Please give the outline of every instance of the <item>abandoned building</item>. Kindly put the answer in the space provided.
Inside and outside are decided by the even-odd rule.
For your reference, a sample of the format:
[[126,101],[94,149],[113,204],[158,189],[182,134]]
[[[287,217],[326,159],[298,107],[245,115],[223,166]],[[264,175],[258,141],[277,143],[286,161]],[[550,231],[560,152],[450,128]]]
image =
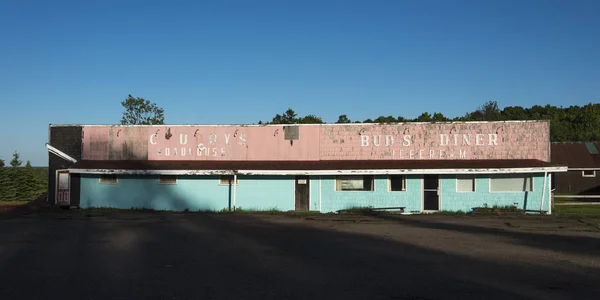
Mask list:
[[161,210],[219,211],[231,209],[334,212],[345,209],[361,207],[384,208],[405,208],[406,212],[464,211],[483,206],[515,206],[526,210],[551,212],[550,191],[553,173],[567,171],[564,165],[551,163],[549,121],[507,121],[503,122],[453,122],[431,123],[261,125],[49,125],[49,202],[56,205],[81,207],[142,208]]
[[600,195],[600,146],[598,142],[557,142],[551,144],[551,161],[560,165],[567,166],[567,172],[562,172],[553,178],[553,187],[556,194],[596,195]]

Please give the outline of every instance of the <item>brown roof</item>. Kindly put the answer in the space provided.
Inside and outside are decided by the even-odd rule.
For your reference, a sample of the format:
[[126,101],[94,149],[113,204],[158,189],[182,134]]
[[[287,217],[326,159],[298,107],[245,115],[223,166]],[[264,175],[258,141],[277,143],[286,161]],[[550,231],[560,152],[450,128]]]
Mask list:
[[71,166],[71,169],[92,169],[115,170],[365,170],[388,169],[493,169],[520,168],[553,167],[558,165],[538,160],[528,159],[524,160],[365,160],[311,161],[140,161],[128,160],[124,161],[114,160],[86,160],[80,161]]
[[[551,162],[567,166],[570,168],[600,168],[600,154],[591,154],[585,142],[559,142],[551,144]],[[600,147],[599,142],[587,142],[594,146],[599,153]]]

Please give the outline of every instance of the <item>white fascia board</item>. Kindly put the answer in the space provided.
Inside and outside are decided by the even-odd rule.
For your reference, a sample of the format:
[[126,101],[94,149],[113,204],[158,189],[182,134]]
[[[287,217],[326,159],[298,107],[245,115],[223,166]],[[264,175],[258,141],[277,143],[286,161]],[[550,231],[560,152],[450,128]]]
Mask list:
[[47,143],[46,142],[46,146],[49,152],[58,156],[64,159],[73,163],[75,163],[78,161],[65,153],[52,146]]
[[568,168],[568,171],[593,171],[600,170],[600,168]]
[[404,174],[507,174],[530,173],[555,172],[567,172],[567,167],[539,167],[537,168],[517,168],[495,169],[398,169],[384,169],[362,170],[137,170],[115,169],[69,169],[70,173],[95,174],[121,174],[144,175],[247,175],[381,175]]

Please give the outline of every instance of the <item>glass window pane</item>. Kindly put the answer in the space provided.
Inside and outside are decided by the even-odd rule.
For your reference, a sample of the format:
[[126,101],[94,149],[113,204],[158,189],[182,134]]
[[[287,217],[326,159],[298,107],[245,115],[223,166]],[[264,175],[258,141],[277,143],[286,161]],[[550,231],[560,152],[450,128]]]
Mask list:
[[457,182],[456,180],[457,187],[457,191],[460,192],[474,192],[475,190],[475,181],[473,176],[459,176],[461,177],[457,177]]
[[490,190],[493,192],[516,192],[533,191],[533,182],[531,176],[519,175],[512,175],[508,176],[497,177],[491,178],[490,183]]

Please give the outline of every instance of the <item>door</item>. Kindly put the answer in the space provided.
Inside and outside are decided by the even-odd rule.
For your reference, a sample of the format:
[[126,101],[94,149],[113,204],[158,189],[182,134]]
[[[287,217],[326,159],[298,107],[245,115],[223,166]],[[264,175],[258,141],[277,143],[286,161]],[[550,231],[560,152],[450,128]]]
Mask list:
[[68,170],[57,170],[56,183],[56,205],[63,206],[70,206],[70,179],[69,175]]
[[439,175],[424,175],[423,184],[423,211],[439,211]]
[[309,189],[310,183],[308,176],[296,176],[295,181],[295,211],[309,211],[309,195],[310,187]]

